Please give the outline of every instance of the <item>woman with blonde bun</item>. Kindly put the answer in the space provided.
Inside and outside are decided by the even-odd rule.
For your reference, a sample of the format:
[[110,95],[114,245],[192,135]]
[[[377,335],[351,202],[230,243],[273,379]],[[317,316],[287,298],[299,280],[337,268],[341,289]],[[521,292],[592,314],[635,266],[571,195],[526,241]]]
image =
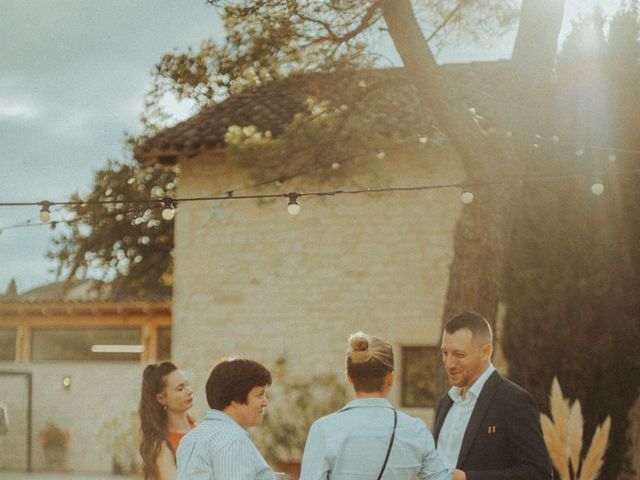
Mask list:
[[435,480],[463,480],[462,472],[445,468],[436,451],[433,438],[422,420],[407,415],[396,410],[387,399],[394,380],[394,358],[392,346],[381,338],[358,332],[349,336],[346,360],[347,381],[353,386],[356,398],[340,410],[315,421],[310,430],[304,450],[300,480],[344,480],[383,479],[412,480],[417,478]]

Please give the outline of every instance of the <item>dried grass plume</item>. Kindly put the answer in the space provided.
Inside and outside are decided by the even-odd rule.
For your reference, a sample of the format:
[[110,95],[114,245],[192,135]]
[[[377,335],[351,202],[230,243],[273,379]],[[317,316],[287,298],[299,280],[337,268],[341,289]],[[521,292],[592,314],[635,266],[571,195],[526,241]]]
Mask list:
[[597,480],[604,461],[604,457],[607,447],[611,423],[609,415],[596,430],[584,458],[580,455],[583,448],[583,433],[584,425],[580,402],[576,399],[571,405],[568,398],[564,398],[557,376],[552,383],[550,399],[550,407],[551,417],[541,413],[541,423],[545,441],[553,464],[560,476],[560,480]]

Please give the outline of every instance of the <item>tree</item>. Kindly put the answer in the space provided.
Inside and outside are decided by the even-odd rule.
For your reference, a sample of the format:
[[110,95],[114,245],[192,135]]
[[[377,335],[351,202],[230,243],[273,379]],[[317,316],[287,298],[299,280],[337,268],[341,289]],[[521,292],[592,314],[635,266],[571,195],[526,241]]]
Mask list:
[[174,196],[175,182],[175,172],[163,166],[142,166],[135,163],[126,163],[109,161],[105,168],[96,172],[93,190],[85,199],[76,193],[70,200],[81,203],[70,206],[69,210],[74,216],[67,228],[54,238],[54,245],[48,256],[58,261],[58,274],[70,280],[89,276],[103,280],[105,291],[114,297],[165,296],[171,293],[172,277],[173,222],[164,220],[160,215],[164,205],[161,199]]
[[[227,36],[225,45],[218,46],[206,40],[198,51],[190,49],[184,54],[166,54],[156,66],[152,87],[146,97],[141,121],[145,129],[142,136],[128,138],[128,144],[133,147],[173,121],[162,108],[162,98],[170,93],[179,100],[190,99],[200,107],[220,100],[244,88],[288,75],[294,72],[342,70],[372,66],[376,58],[367,45],[376,34],[373,27],[382,23],[379,2],[284,2],[273,0],[257,2],[209,2],[213,4],[225,3],[223,14]],[[50,256],[59,260],[59,273],[69,278],[90,274],[109,281],[117,294],[139,295],[166,290],[165,285],[171,274],[170,252],[172,232],[154,224],[158,221],[149,208],[143,215],[136,213],[127,221],[118,219],[125,215],[124,209],[118,214],[112,206],[88,204],[72,207],[75,218],[71,223],[71,231],[63,233],[57,238]],[[440,41],[456,31],[477,38],[479,34],[469,25],[482,20],[485,31],[505,29],[514,19],[514,2],[483,0],[471,9],[465,8],[464,2],[425,0],[421,11],[432,13],[426,20],[433,28],[432,36]],[[153,187],[162,189],[166,183],[172,183],[171,172],[149,172],[135,163],[111,165],[97,172],[93,191],[88,199],[99,201],[119,197],[150,198]],[[324,122],[323,139],[325,145],[331,144],[332,132],[349,132],[340,129],[346,118],[356,129],[358,111],[335,121]],[[123,182],[135,177],[138,188],[133,191]],[[300,128],[312,133],[313,128],[301,123]],[[316,161],[321,161],[321,149],[316,149]],[[275,147],[292,146],[284,141]],[[352,136],[363,143],[367,138]],[[162,246],[158,249],[151,248],[159,242]],[[360,125],[361,132],[367,129]]]
[[640,341],[640,301],[637,287],[640,282],[640,255],[636,247],[640,226],[640,198],[632,178],[616,174],[636,167],[637,157],[605,151],[588,146],[611,146],[632,151],[640,148],[639,126],[640,110],[640,28],[637,6],[617,13],[610,23],[608,38],[604,35],[605,20],[600,10],[576,21],[559,57],[555,115],[546,136],[556,135],[568,143],[545,143],[530,168],[530,174],[571,175],[586,169],[599,174],[605,182],[606,193],[598,197],[592,194],[585,178],[554,184],[529,184],[522,191],[522,202],[518,205],[507,279],[506,301],[508,306],[503,342],[512,378],[532,391],[546,408],[546,394],[554,376],[558,377],[569,396],[582,401],[585,424],[585,438],[590,438],[597,425],[610,413],[612,418],[610,446],[601,478],[615,478],[623,465],[629,410],[639,393],[640,361],[637,346]]
[[[550,76],[565,1],[525,0],[512,60],[514,67],[514,84],[522,84],[514,93],[520,107],[505,123],[514,126],[515,155],[510,155],[503,138],[484,132],[462,103],[454,85],[445,85],[440,77],[433,53],[428,44],[409,0],[305,2],[270,0],[257,2],[242,0],[231,1],[209,0],[212,5],[224,8],[225,25],[228,33],[225,49],[211,50],[208,44],[199,52],[165,56],[157,71],[163,80],[151,94],[157,98],[170,90],[179,96],[187,92],[206,92],[198,99],[202,102],[212,101],[248,83],[247,76],[256,84],[292,72],[361,67],[370,63],[367,46],[375,28],[384,21],[424,107],[432,112],[435,121],[461,156],[470,181],[479,181],[520,174],[529,157],[529,141],[537,126],[545,121],[546,116],[539,92]],[[480,203],[465,211],[459,224],[443,322],[460,310],[473,309],[494,320],[501,295],[507,247],[512,225],[510,207],[518,191],[491,189]],[[511,24],[516,2],[481,1],[472,3],[464,0],[443,2],[426,0],[419,3],[419,13],[428,13],[432,31],[428,38],[436,38],[443,32],[453,29],[460,35],[477,36],[478,28],[476,21],[480,16],[489,30],[501,30]]]
[[10,281],[4,294],[5,298],[14,298],[18,296],[17,287],[17,285],[14,277]]

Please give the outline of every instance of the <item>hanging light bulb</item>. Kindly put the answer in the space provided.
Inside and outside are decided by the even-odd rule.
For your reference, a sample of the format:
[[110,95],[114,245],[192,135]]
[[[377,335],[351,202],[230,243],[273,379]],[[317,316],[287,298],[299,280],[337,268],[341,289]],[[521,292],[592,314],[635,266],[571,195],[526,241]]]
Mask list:
[[419,142],[422,144],[427,144],[428,142],[428,136],[423,134],[419,136]]
[[334,170],[336,170],[340,168],[340,163],[338,162],[334,162],[331,164],[331,168]]
[[615,154],[610,154],[608,157],[608,158],[610,162],[614,162],[618,159],[617,158]]
[[163,209],[161,215],[164,220],[169,221],[173,219],[175,215],[175,202],[171,197],[166,197],[162,199],[163,205]]
[[591,191],[594,195],[598,196],[602,194],[604,191],[604,184],[599,180],[595,180],[591,186]]
[[292,192],[288,194],[289,201],[287,206],[287,210],[289,214],[294,216],[298,214],[300,211],[300,205],[298,201],[298,197],[302,196],[300,194],[295,192]]
[[376,156],[379,160],[383,160],[384,159],[386,155],[384,151],[383,150],[379,150],[376,154]]
[[51,214],[50,213],[50,208],[52,204],[51,202],[47,201],[42,201],[41,203],[40,201],[41,208],[39,216],[41,223],[45,223],[49,222]]
[[462,193],[461,192],[461,197],[460,197],[463,204],[467,205],[472,203],[474,199],[474,194],[465,186]]

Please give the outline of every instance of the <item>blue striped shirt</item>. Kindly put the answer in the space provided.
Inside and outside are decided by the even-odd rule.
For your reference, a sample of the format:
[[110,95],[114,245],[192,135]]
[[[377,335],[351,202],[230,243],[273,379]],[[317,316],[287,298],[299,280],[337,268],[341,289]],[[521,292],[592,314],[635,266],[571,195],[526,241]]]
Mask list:
[[[351,480],[367,478],[376,480],[385,458],[393,428],[393,407],[385,398],[362,398],[351,401],[340,411],[317,420],[311,427],[304,450],[300,480]],[[399,412],[393,447],[383,476],[384,480],[412,480],[416,478],[434,480],[451,480],[452,471],[444,466],[436,452],[434,439],[422,420]]]
[[273,472],[251,440],[248,433],[228,415],[218,410],[210,409],[203,420],[181,440],[177,452],[177,480],[274,480],[275,476]]

